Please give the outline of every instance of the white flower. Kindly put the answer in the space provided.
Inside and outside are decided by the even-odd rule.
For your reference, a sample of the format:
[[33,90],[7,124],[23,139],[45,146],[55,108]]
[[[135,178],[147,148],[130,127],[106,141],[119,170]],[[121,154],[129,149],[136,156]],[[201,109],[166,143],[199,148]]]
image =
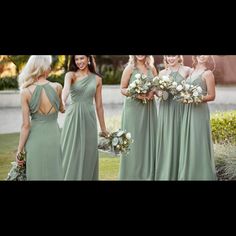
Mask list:
[[140,79],[141,77],[141,76],[138,72],[135,76],[136,79]]
[[185,84],[185,86],[184,84],[185,90],[189,90],[190,89],[190,85],[189,84]]
[[119,149],[120,147],[120,145],[118,145],[115,147]]
[[136,82],[137,85],[141,84],[141,82],[142,81],[138,80]]
[[199,85],[197,88],[197,91],[200,93],[202,93],[202,89]]
[[131,138],[131,133],[128,132],[126,135],[126,137],[129,141]]
[[169,76],[165,76],[165,75],[162,77],[163,81],[169,81]]
[[135,83],[131,83],[130,86],[130,88],[135,88],[136,86],[136,84]]
[[194,97],[196,97],[200,94],[196,91],[194,91],[193,94]]
[[176,89],[178,91],[179,91],[183,90],[183,86],[182,85],[178,85]]
[[142,76],[142,79],[148,78],[147,77],[144,73]]
[[172,85],[175,87],[177,87],[177,82],[173,82]]

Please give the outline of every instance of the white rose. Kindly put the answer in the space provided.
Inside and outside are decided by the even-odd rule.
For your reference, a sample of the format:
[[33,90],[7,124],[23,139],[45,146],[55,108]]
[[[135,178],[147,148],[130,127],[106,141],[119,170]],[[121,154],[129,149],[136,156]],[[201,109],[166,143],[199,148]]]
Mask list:
[[177,87],[177,82],[173,82],[172,85],[175,87]]
[[130,86],[131,88],[135,88],[136,86],[136,84],[135,83],[131,83]]
[[194,97],[197,97],[199,94],[196,90],[193,94]]
[[129,141],[131,138],[131,133],[127,133],[126,136],[126,137]]
[[164,76],[162,77],[163,81],[169,81],[169,77],[168,76]]
[[202,89],[199,85],[199,87],[197,87],[197,91],[200,93],[202,93]]
[[141,77],[141,75],[139,73],[135,75],[136,80],[137,79],[140,79]]
[[190,89],[190,85],[188,84],[183,85],[185,86],[185,90],[189,90]]
[[183,90],[183,86],[182,85],[178,85],[176,89],[178,91],[179,91]]

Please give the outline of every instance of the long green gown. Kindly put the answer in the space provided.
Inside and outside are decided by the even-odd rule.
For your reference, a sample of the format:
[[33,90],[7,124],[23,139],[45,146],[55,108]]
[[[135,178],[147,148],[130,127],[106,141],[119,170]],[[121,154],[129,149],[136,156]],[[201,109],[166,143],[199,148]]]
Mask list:
[[[122,119],[122,129],[127,131],[131,133],[132,139],[134,139],[134,143],[131,145],[131,149],[128,155],[122,155],[120,163],[120,172],[119,174],[120,180],[154,180],[155,158],[156,130],[157,118],[157,109],[155,100],[149,101],[144,105],[140,100],[136,100],[129,97],[126,97],[123,108]],[[138,69],[134,69],[130,79],[130,84],[136,79],[135,74],[140,73]],[[149,69],[147,75],[153,77],[151,69]]]
[[[185,105],[182,126],[181,137],[180,161],[178,179],[181,180],[217,180],[214,161],[212,140],[210,122],[210,115],[209,108],[207,103],[202,103],[200,104],[191,104]],[[186,82],[195,85],[201,86],[204,95],[208,94],[207,93],[207,89],[206,82],[202,78],[202,73],[201,75],[188,77]]]
[[93,98],[95,97],[96,89],[96,75],[91,73],[84,78],[75,82],[71,87],[70,93],[72,101],[66,112],[66,116],[62,130],[61,141],[63,157],[63,162],[64,180],[98,180],[98,140],[97,123],[95,111],[93,103]]
[[[30,133],[27,141],[25,147],[27,155],[26,170],[27,180],[63,180],[62,161],[62,156],[60,142],[60,130],[57,121],[60,102],[58,95],[49,83],[42,85],[37,85],[33,93],[29,104],[31,117],[31,124]],[[44,90],[52,106],[55,108],[56,112],[44,114],[38,112],[40,106],[41,96],[41,92]]]
[[[178,180],[178,174],[180,154],[180,140],[181,124],[183,116],[184,104],[179,103],[173,100],[173,95],[169,94],[168,100],[160,101],[159,108],[157,129],[156,136],[157,134],[156,151],[155,180]],[[179,83],[185,79],[178,71],[176,72],[171,72],[171,76],[173,77],[175,82]]]

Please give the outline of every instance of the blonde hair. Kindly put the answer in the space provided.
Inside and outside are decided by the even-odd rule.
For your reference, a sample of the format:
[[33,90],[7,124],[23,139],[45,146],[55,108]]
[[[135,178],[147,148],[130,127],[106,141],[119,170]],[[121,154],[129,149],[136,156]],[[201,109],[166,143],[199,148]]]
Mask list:
[[19,86],[21,90],[25,88],[26,88],[34,83],[36,79],[37,78],[45,73],[50,68],[52,61],[52,57],[48,55],[34,55],[32,56],[31,56],[23,69],[18,77],[18,80]]
[[[145,63],[146,67],[150,68],[154,66],[154,57],[151,55],[145,55]],[[137,65],[137,60],[135,55],[129,55],[129,60],[128,65],[130,65],[135,68]]]
[[[165,55],[164,54],[163,62],[166,69],[167,69],[169,65],[167,61],[167,57],[169,56]],[[182,55],[177,55],[179,60],[178,59],[178,63],[181,63],[179,64],[184,65],[184,59]]]
[[[213,73],[216,68],[216,65],[215,60],[213,55],[209,56],[210,59],[211,57],[211,63],[209,59],[206,64],[207,69],[211,70]],[[192,56],[192,60],[193,62],[192,67],[195,68],[196,68],[196,66],[198,63],[196,57],[198,56]]]

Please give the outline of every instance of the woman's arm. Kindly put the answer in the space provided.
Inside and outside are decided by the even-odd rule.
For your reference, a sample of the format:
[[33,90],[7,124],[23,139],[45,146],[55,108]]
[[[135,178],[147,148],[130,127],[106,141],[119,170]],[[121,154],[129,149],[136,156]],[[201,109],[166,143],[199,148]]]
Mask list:
[[131,66],[127,66],[124,70],[122,75],[121,82],[120,86],[121,94],[125,96],[129,96],[128,95],[127,89],[129,85],[129,81],[132,73],[132,70]]
[[103,134],[108,135],[109,133],[106,128],[104,116],[104,112],[102,98],[102,81],[101,77],[97,76],[96,75],[97,87],[95,96],[96,108],[97,114],[100,125],[101,131]]
[[60,106],[59,111],[62,113],[66,112],[65,111],[65,107],[62,101],[62,85],[59,83],[57,83],[57,87],[58,95],[60,99]]
[[71,84],[73,80],[74,74],[73,72],[68,72],[67,74],[66,72],[64,83],[64,87],[62,91],[62,103],[65,108],[66,102],[67,101],[70,91]]
[[210,71],[208,71],[204,73],[203,79],[205,80],[207,87],[207,95],[205,96],[203,96],[203,102],[205,102],[214,101],[215,99],[215,81],[214,74]]
[[24,151],[24,148],[29,135],[30,129],[30,114],[28,102],[27,96],[28,98],[28,91],[24,90],[21,94],[21,98],[22,116],[22,123],[20,136],[18,148],[17,153],[17,157],[19,153]]

